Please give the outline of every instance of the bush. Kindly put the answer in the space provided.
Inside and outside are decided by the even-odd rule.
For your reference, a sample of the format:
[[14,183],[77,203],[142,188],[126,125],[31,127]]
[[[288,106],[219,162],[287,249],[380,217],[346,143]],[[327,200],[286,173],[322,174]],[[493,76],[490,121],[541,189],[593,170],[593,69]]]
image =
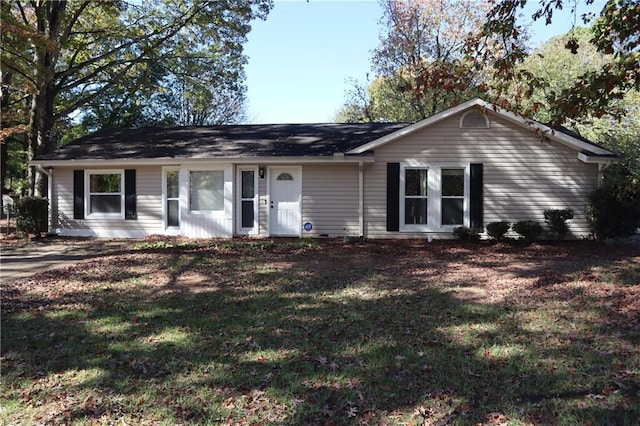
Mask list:
[[16,230],[28,234],[34,234],[38,236],[42,233],[48,231],[48,200],[44,198],[32,197],[25,197],[17,200],[14,204],[13,210],[16,221]]
[[606,170],[604,184],[590,195],[586,211],[592,232],[598,240],[609,238],[627,237],[634,234],[636,230],[640,225],[640,183],[632,176],[630,171],[619,165],[615,165]]
[[550,231],[556,239],[562,239],[566,238],[569,233],[569,227],[566,221],[574,218],[574,214],[572,209],[549,209],[544,211],[544,217]]
[[465,241],[475,241],[479,240],[479,230],[471,228],[465,226],[461,226],[454,229],[453,233],[455,237],[459,239]]
[[487,234],[492,238],[499,241],[503,240],[505,235],[508,231],[510,227],[510,223],[506,221],[499,221],[495,222],[491,222],[486,226]]
[[521,235],[526,242],[530,242],[534,241],[539,237],[543,230],[541,224],[538,222],[530,220],[523,221],[516,222],[512,227],[513,231]]

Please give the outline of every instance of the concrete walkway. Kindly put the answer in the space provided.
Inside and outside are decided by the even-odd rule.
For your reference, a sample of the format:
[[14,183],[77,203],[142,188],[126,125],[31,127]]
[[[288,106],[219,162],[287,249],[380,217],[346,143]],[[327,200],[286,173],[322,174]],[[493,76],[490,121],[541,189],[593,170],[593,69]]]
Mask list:
[[82,260],[88,259],[123,250],[130,247],[131,242],[127,243],[125,241],[88,238],[84,239],[49,238],[41,240],[34,240],[16,243],[0,240],[0,281],[5,282],[26,277],[48,269],[72,264]]

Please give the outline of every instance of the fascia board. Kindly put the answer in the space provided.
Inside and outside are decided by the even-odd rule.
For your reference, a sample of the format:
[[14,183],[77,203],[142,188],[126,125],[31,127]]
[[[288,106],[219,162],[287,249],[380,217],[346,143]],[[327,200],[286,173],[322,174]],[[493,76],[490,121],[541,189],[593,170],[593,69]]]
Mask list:
[[591,152],[597,155],[615,155],[615,153],[600,147],[587,143],[536,121],[526,118],[521,115],[503,109],[488,103],[487,112],[495,114],[511,122],[531,131],[556,142],[579,151],[586,151]]
[[589,164],[601,164],[618,163],[623,159],[619,156],[605,156],[591,155],[584,153],[578,153],[578,159],[583,162]]
[[372,163],[376,160],[373,155],[367,155],[365,156],[334,156],[312,157],[244,157],[220,158],[163,158],[141,159],[104,159],[66,160],[33,160],[29,162],[30,166],[45,167],[124,167],[161,165],[163,166],[195,164],[227,164],[231,163],[236,164],[272,164],[335,163]]

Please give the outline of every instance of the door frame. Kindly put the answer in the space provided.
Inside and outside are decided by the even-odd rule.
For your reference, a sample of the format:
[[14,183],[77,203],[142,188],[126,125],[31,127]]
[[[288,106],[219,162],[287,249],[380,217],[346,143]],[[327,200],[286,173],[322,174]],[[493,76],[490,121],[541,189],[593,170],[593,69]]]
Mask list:
[[299,182],[297,186],[299,195],[298,202],[299,215],[302,222],[302,166],[276,165],[272,166],[268,166],[267,171],[267,235],[270,236],[295,237],[302,237],[302,223],[298,225],[296,233],[292,234],[280,234],[272,235],[271,222],[272,217],[271,210],[272,194],[271,181],[274,176],[274,170],[285,169],[288,171],[294,171],[299,177]]
[[[249,165],[245,166],[236,166],[236,198],[235,196],[236,213],[235,217],[236,223],[236,233],[239,235],[259,235],[259,187],[258,175],[259,171],[257,165]],[[254,226],[251,228],[243,228],[242,225],[242,171],[254,171],[254,195],[253,199],[254,203]]]
[[[182,176],[181,167],[177,166],[162,166],[162,173],[162,225],[165,235],[181,235],[182,222],[181,218],[182,214],[182,201],[181,194],[183,190],[181,176]],[[167,171],[174,171],[178,172],[178,195],[177,199],[178,203],[178,214],[179,226],[168,226],[167,223],[168,216],[167,205]]]

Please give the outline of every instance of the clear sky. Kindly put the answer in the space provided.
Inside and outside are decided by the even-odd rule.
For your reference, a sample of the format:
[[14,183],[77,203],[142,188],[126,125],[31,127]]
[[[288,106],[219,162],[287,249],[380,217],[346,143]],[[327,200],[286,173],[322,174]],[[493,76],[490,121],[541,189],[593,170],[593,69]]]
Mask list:
[[[275,0],[275,4],[266,21],[254,21],[244,50],[249,58],[246,68],[249,107],[248,112],[249,123],[291,123],[332,122],[337,111],[344,102],[348,90],[353,79],[365,82],[370,66],[371,51],[378,46],[382,12],[377,0],[287,0]],[[574,1],[569,0],[550,27],[538,22],[531,27],[532,43],[538,44],[570,29],[573,22],[567,10]],[[579,7],[579,14],[590,11],[599,13],[605,0],[596,0],[591,7]],[[531,0],[525,12],[529,18],[539,1]]]

